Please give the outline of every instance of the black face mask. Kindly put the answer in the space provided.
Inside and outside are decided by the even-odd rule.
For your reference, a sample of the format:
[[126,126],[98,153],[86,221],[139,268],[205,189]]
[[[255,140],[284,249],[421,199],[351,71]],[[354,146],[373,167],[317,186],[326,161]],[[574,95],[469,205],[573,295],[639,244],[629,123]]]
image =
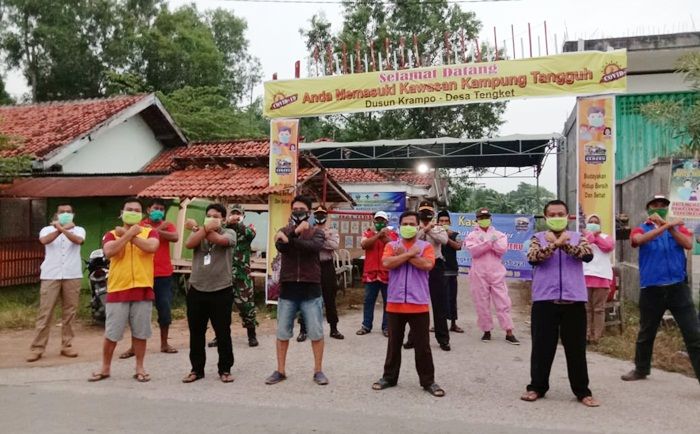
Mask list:
[[429,222],[433,220],[434,215],[432,212],[426,211],[422,211],[420,212],[419,213],[419,219],[423,222]]
[[321,225],[326,223],[327,219],[327,215],[323,214],[322,216],[320,215],[318,216],[314,215],[314,219],[316,223]]
[[292,221],[297,225],[301,223],[309,218],[309,213],[305,211],[293,211],[292,214]]

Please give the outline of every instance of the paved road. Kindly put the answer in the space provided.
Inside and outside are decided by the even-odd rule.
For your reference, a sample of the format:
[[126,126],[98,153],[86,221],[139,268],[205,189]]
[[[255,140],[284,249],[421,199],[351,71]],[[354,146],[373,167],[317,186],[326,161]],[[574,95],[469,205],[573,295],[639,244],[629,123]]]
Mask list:
[[576,402],[568,387],[563,352],[560,347],[551,378],[552,388],[546,398],[532,404],[518,400],[528,380],[530,342],[524,316],[515,321],[523,346],[507,345],[498,331],[492,344],[480,343],[468,297],[461,296],[462,323],[470,325],[466,335],[453,335],[453,352],[443,352],[433,343],[437,380],[448,392],[444,399],[433,398],[419,388],[411,353],[406,351],[399,387],[374,393],[369,386],[381,375],[386,342],[379,332],[360,337],[353,334],[362,317],[358,311],[341,318],[341,330],[346,333],[345,341],[327,340],[325,371],[332,383],[327,387],[316,386],[311,379],[312,369],[310,344],[291,344],[287,381],[275,386],[263,385],[264,378],[274,369],[274,335],[263,335],[259,348],[248,348],[241,334],[233,340],[236,359],[233,384],[219,383],[214,362],[216,353],[210,349],[206,379],[187,386],[179,380],[189,369],[186,350],[174,355],[150,354],[145,363],[154,380],[142,385],[131,379],[133,361],[115,361],[112,378],[93,385],[85,381],[96,363],[78,363],[60,366],[0,369],[0,432],[9,433],[141,432],[145,433],[204,432],[380,432],[424,432],[533,433],[537,432],[700,433],[700,388],[696,380],[681,375],[655,371],[648,381],[631,384],[618,380],[631,364],[596,354],[588,354],[592,390],[604,406],[591,410]]

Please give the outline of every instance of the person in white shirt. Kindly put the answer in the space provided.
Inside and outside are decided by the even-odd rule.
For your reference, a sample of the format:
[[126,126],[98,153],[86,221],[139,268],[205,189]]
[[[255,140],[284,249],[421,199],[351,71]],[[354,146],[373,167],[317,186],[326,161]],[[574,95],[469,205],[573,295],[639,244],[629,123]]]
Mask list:
[[68,357],[77,357],[77,352],[71,348],[74,335],[72,327],[78,307],[82,275],[82,267],[80,253],[80,247],[84,242],[86,234],[84,229],[74,224],[74,211],[70,204],[65,203],[59,205],[54,219],[50,225],[45,227],[40,231],[39,240],[45,247],[45,258],[41,266],[40,306],[36,324],[36,334],[31,346],[27,362],[33,362],[39,360],[46,348],[50,332],[50,327],[55,307],[60,298],[62,306],[62,344],[61,355]]

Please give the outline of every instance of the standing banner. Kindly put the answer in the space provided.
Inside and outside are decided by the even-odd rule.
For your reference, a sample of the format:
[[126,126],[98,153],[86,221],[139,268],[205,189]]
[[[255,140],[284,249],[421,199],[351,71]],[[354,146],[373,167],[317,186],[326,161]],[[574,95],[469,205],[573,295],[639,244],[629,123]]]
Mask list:
[[[527,260],[527,253],[525,246],[534,234],[535,222],[533,215],[492,214],[492,224],[495,229],[506,234],[508,241],[508,249],[502,259],[507,271],[507,278],[527,280],[532,280],[532,268]],[[452,230],[459,232],[459,238],[462,242],[471,231],[480,229],[476,222],[475,213],[450,213],[452,224]],[[463,249],[457,252],[457,258],[460,271],[468,272],[472,265],[472,258],[467,250]]]
[[536,58],[435,66],[401,70],[392,70],[289,80],[273,80],[264,83],[263,115],[270,118],[317,116],[338,113],[361,112],[418,107],[430,107],[501,101],[507,99],[548,96],[593,95],[624,92],[626,88],[627,56],[624,50],[575,52]]
[[295,186],[297,180],[299,123],[299,119],[280,119],[271,121],[270,144],[269,179],[269,186]]
[[290,188],[290,194],[272,194],[268,196],[268,234],[266,258],[267,262],[266,285],[266,303],[275,305],[279,296],[279,274],[281,266],[281,257],[275,247],[274,237],[280,229],[288,224],[291,213],[291,202],[293,198],[293,190],[296,185],[298,165],[298,153],[299,119],[279,119],[271,121],[269,174],[269,186],[284,186]]
[[597,214],[601,220],[601,228],[603,233],[615,236],[614,196],[615,190],[615,137],[616,131],[615,102],[614,97],[591,97],[577,99],[577,177],[578,229],[584,228],[586,218],[592,214]]
[[670,213],[672,217],[683,219],[685,225],[693,234],[693,244],[691,268],[692,272],[691,277],[693,299],[697,303],[700,286],[700,241],[700,196],[700,161],[692,159],[675,159],[671,161],[672,167],[669,192],[670,208]]

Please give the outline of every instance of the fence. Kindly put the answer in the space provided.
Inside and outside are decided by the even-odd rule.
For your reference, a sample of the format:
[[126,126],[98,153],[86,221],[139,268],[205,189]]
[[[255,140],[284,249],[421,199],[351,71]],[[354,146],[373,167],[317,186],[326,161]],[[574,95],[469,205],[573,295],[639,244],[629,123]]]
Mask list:
[[39,282],[40,270],[40,266],[44,258],[44,248],[36,238],[9,238],[7,239],[0,239],[0,287],[24,284],[29,284]]

